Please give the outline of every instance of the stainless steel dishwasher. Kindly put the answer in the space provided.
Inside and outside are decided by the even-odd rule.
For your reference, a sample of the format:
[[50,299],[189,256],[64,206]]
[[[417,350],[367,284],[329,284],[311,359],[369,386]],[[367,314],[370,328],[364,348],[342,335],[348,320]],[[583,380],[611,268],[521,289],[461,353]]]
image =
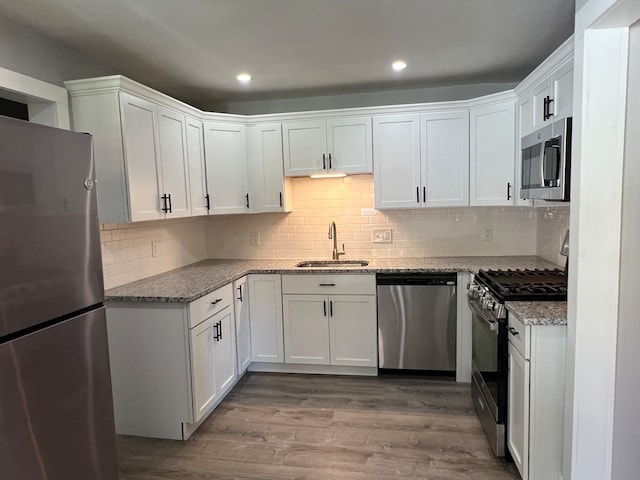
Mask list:
[[387,369],[423,371],[455,374],[456,362],[456,289],[457,277],[455,273],[434,274],[377,274],[378,336],[379,369]]

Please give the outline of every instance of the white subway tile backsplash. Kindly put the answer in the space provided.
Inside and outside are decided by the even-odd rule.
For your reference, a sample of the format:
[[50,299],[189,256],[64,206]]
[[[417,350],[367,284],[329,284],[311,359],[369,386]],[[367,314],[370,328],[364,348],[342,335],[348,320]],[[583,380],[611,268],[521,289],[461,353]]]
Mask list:
[[[331,258],[332,241],[327,238],[329,222],[336,221],[339,247],[344,243],[348,258],[478,255],[535,255],[537,250],[537,214],[534,208],[509,207],[424,208],[420,209],[379,211],[374,209],[373,179],[371,175],[359,175],[336,179],[293,178],[293,209],[292,213],[210,217],[205,220],[207,255],[212,258]],[[372,244],[372,229],[392,228],[394,241],[390,244]],[[249,240],[251,231],[259,231],[263,240],[261,246],[249,246]],[[482,241],[485,224],[493,227],[493,241]]]
[[[499,255],[537,255],[563,266],[564,258],[559,255],[561,243],[569,224],[569,207],[559,206],[540,208],[516,207],[475,207],[410,209],[378,211],[374,209],[373,180],[371,175],[359,175],[336,179],[317,180],[306,178],[293,178],[293,211],[289,213],[276,213],[245,215],[228,215],[125,224],[102,224],[100,235],[102,246],[105,287],[110,288],[164,272],[208,258],[292,259],[303,258],[331,259],[332,241],[328,239],[329,222],[336,221],[338,231],[338,246],[345,244],[346,258],[370,258]],[[392,244],[372,244],[372,230],[392,228]],[[251,245],[251,232],[260,232],[261,245]],[[492,227],[493,240],[483,240],[486,226]],[[153,257],[152,242],[156,243],[158,256]]]

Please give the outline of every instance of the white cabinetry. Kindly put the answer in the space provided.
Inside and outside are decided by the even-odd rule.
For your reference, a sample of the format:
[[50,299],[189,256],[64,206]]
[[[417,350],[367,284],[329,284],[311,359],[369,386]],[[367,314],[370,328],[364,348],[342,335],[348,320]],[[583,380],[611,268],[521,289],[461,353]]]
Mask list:
[[248,276],[249,290],[250,329],[251,343],[251,358],[253,362],[284,363],[283,329],[281,276],[276,274],[257,275],[253,274]]
[[101,223],[119,223],[181,217],[192,215],[185,113],[141,95],[131,93],[129,88],[146,92],[145,88],[121,77],[108,77],[104,79],[95,79],[67,82],[71,97],[75,130],[93,134],[96,175],[98,180],[99,218]]
[[154,438],[187,439],[236,382],[236,344],[232,285],[227,285],[189,304],[173,303],[134,303],[112,302],[107,304],[107,325],[116,427],[116,433]]
[[278,123],[264,124],[251,125],[247,127],[248,156],[249,170],[249,184],[251,203],[251,212],[287,212],[292,210],[291,185],[291,180],[284,177],[283,166],[282,126]]
[[245,125],[225,122],[204,122],[204,139],[207,179],[210,207],[210,213],[218,214],[250,213],[250,200],[248,182],[248,169],[246,147],[246,136]]
[[378,209],[456,206],[466,206],[469,202],[469,117],[467,109],[453,111],[415,114],[380,116],[374,117],[373,129],[375,162],[374,166],[375,204]]
[[323,120],[312,120],[293,122],[283,123],[284,154],[284,168],[286,176],[305,176],[313,174],[338,172],[351,174],[364,173],[372,173],[372,142],[371,117],[366,116]]
[[238,375],[242,375],[247,370],[248,366],[251,362],[251,337],[250,324],[249,295],[247,277],[245,276],[234,282],[235,305],[235,319],[237,358]]
[[556,325],[525,325],[510,313],[509,320],[509,350],[507,444],[517,468],[524,480],[546,480],[558,477],[562,470],[565,363],[566,341],[566,326]]
[[189,170],[192,216],[207,215],[209,210],[209,199],[206,181],[206,174],[203,139],[203,126],[201,121],[188,116],[186,118],[186,132],[187,154]]
[[516,141],[515,98],[502,102],[471,108],[470,117],[470,205],[513,205],[515,194],[515,168],[517,156]]
[[284,341],[285,359],[286,363],[342,366],[371,367],[377,366],[377,343],[375,291],[375,275],[321,274],[317,275],[286,275],[282,277],[284,321]]
[[552,122],[572,115],[573,101],[573,46],[571,42],[562,46],[548,58],[528,77],[515,89],[518,94],[520,117],[520,137],[525,136]]

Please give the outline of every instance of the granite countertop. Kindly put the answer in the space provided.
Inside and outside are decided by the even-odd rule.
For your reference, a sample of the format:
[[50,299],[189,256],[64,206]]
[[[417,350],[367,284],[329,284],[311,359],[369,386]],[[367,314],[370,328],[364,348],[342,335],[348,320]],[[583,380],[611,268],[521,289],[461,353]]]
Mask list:
[[368,266],[305,268],[295,267],[301,260],[226,260],[210,259],[138,281],[110,289],[106,291],[106,301],[133,302],[190,302],[249,273],[277,273],[281,274],[328,273],[343,273],[446,272],[468,271],[474,273],[481,269],[532,269],[559,268],[555,264],[535,256],[492,256],[490,257],[445,257],[382,259],[372,259]]
[[517,302],[506,302],[506,307],[509,312],[515,316],[526,325],[567,325],[567,301],[519,301]]

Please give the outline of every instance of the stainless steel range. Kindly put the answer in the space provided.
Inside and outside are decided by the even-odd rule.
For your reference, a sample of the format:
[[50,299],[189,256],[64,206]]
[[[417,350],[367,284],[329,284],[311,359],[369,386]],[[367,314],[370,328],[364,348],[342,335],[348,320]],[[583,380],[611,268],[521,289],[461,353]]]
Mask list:
[[468,292],[468,300],[472,313],[472,395],[474,406],[496,456],[505,456],[505,439],[507,411],[507,372],[508,364],[507,344],[508,342],[506,301],[537,301],[566,300],[567,285],[565,272],[559,269],[549,270],[480,270],[469,285]]

